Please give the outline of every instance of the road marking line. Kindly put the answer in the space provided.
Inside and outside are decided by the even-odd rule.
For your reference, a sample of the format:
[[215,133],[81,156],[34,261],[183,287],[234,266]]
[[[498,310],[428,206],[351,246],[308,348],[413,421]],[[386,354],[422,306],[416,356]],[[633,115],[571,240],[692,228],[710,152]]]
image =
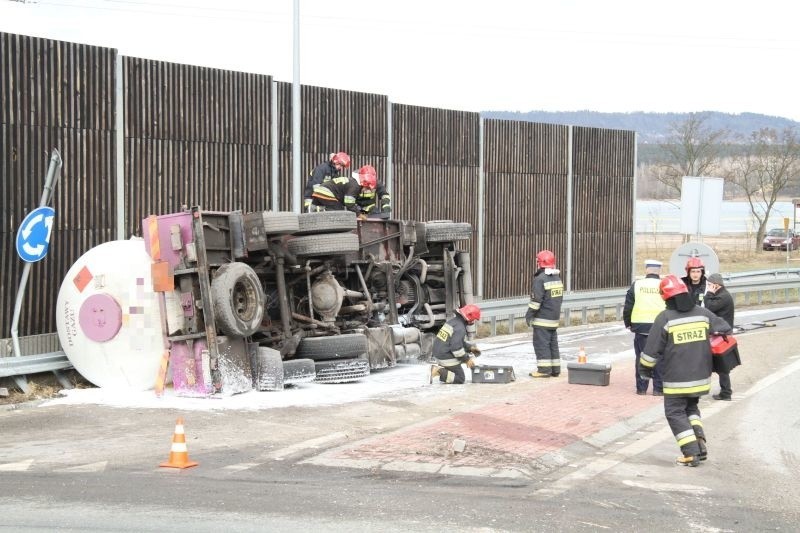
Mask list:
[[54,472],[69,472],[73,473],[80,472],[100,472],[105,470],[109,461],[102,461],[98,462],[70,467],[54,470]]
[[0,464],[0,471],[26,471],[30,467],[33,462],[33,459],[23,461],[19,462],[11,463]]
[[259,466],[264,463],[237,463],[239,464],[234,464],[223,467],[223,469],[233,472],[238,472],[242,471]]
[[268,454],[268,458],[275,460],[281,460],[289,456],[305,450],[318,448],[328,443],[349,438],[346,432],[338,432],[328,435],[304,441],[275,451]]

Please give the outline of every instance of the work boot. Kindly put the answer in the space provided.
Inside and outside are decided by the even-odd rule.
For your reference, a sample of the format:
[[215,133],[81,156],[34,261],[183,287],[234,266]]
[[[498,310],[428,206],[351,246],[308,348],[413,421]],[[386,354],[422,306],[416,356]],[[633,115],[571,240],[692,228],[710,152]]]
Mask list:
[[698,437],[697,440],[698,443],[700,448],[700,452],[697,456],[700,461],[704,461],[707,460],[707,450],[706,441],[704,438]]
[[434,379],[435,378],[439,378],[441,374],[440,375],[440,370],[443,368],[439,366],[440,365],[432,364],[430,370],[430,378],[429,383],[432,384]]
[[533,371],[535,372],[530,372],[529,376],[536,378],[550,378],[552,374],[547,373],[543,373],[538,371]]
[[720,394],[715,394],[711,397],[715,400],[731,401],[731,396],[724,395]]
[[652,393],[653,396],[663,396],[663,391],[659,390],[654,390]]
[[676,460],[677,464],[685,466],[694,467],[698,466],[700,462],[699,456],[679,456]]

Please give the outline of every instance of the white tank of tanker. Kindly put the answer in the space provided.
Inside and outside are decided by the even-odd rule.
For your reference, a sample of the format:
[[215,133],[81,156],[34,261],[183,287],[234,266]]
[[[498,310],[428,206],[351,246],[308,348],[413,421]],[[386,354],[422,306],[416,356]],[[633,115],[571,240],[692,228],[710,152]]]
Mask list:
[[161,325],[158,294],[152,291],[151,262],[142,239],[107,242],[91,249],[81,256],[68,272],[60,288],[57,301],[57,329],[61,346],[75,369],[86,379],[98,387],[146,390],[154,387],[164,349]]

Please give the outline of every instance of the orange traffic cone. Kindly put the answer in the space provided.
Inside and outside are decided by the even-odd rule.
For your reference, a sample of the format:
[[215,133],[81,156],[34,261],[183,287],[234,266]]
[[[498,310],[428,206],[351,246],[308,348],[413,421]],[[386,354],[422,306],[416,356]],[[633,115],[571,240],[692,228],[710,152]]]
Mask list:
[[160,467],[178,468],[182,469],[197,466],[198,462],[190,461],[188,455],[188,451],[185,439],[184,427],[182,418],[178,418],[176,424],[168,462],[160,463]]
[[583,346],[580,346],[578,353],[578,363],[586,363],[587,361],[587,357]]

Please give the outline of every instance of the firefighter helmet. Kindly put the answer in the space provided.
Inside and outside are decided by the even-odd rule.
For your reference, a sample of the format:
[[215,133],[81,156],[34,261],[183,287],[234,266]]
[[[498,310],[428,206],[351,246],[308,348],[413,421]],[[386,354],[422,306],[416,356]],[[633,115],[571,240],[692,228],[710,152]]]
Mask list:
[[333,153],[330,160],[334,165],[344,168],[348,168],[351,162],[350,157],[347,153],[343,152]]
[[359,181],[362,187],[374,190],[377,186],[377,175],[376,171],[374,167],[370,165],[364,165],[358,170]]
[[540,268],[555,268],[556,264],[556,260],[555,256],[553,252],[549,250],[542,250],[536,254],[536,259]]
[[477,305],[471,304],[467,304],[458,310],[458,312],[465,320],[469,325],[480,319],[481,314],[481,310]]
[[699,268],[705,270],[705,267],[701,259],[697,257],[691,257],[687,262],[685,267],[687,275],[691,269],[695,269]]
[[659,289],[663,300],[667,300],[679,294],[689,293],[686,286],[676,275],[671,274],[664,277],[660,282]]

